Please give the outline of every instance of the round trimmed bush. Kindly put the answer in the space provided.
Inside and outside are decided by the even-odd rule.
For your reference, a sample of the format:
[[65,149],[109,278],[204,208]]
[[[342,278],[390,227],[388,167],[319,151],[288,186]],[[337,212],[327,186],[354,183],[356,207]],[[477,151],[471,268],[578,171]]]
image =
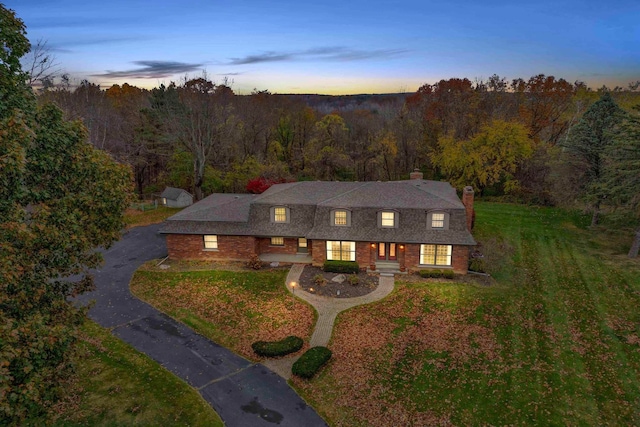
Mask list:
[[270,342],[268,341],[259,341],[252,344],[252,348],[256,354],[262,357],[276,357],[285,355],[296,352],[302,348],[303,344],[302,338],[295,336],[288,336],[282,340]]
[[293,374],[303,378],[312,378],[320,369],[323,366],[329,361],[332,356],[332,352],[328,348],[320,346],[313,347],[308,350],[293,364],[292,369]]

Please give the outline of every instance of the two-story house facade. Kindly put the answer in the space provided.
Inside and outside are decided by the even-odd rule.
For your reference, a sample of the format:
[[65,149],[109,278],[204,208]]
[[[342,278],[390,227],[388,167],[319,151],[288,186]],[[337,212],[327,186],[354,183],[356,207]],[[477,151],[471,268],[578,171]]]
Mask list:
[[160,231],[166,235],[169,257],[179,259],[246,260],[256,255],[268,260],[280,260],[290,262],[307,262],[321,266],[325,260],[344,260],[357,262],[362,268],[404,271],[427,268],[452,269],[459,273],[466,273],[470,247],[476,244],[471,234],[473,216],[473,191],[469,186],[464,189],[462,202],[458,197],[454,188],[445,182],[423,180],[421,174],[413,172],[411,180],[387,182],[299,182],[274,185],[260,195],[238,194],[214,194],[168,219]]

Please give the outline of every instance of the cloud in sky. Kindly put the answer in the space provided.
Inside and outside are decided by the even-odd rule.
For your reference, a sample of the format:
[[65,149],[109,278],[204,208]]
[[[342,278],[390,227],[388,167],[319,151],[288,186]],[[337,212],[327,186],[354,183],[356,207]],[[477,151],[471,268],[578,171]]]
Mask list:
[[28,28],[32,30],[68,29],[87,28],[94,28],[98,27],[107,28],[114,25],[123,26],[127,24],[133,25],[135,22],[133,19],[120,16],[111,18],[103,16],[96,17],[80,16],[49,16],[45,17],[38,17],[30,19],[28,23]]
[[282,52],[270,51],[260,54],[250,55],[239,58],[231,58],[227,65],[243,65],[270,62],[293,61],[353,61],[380,58],[387,58],[399,56],[409,51],[402,49],[357,50],[339,46],[335,47],[323,47],[315,48],[294,52]]
[[126,36],[121,37],[92,37],[81,39],[71,40],[48,44],[48,49],[54,52],[71,53],[74,47],[107,45],[119,43],[126,43],[132,41],[138,41],[142,39],[140,37]]
[[107,72],[99,74],[93,74],[94,77],[119,78],[140,78],[144,79],[165,78],[177,74],[181,74],[196,71],[204,65],[202,63],[194,64],[171,61],[134,61],[133,63],[140,67],[122,71],[115,71],[107,70]]

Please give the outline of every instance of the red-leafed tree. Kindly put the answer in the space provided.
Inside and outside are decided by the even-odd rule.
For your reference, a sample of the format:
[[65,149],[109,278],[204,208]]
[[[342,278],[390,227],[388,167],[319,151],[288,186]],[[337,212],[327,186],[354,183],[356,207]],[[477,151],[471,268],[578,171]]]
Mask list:
[[269,179],[261,176],[250,180],[246,187],[247,192],[254,194],[260,194],[264,192],[272,186],[272,185],[280,183],[293,182],[284,178],[276,179]]
[[274,184],[272,181],[268,180],[263,177],[258,177],[249,181],[247,185],[246,189],[249,193],[256,194],[261,194],[269,188]]

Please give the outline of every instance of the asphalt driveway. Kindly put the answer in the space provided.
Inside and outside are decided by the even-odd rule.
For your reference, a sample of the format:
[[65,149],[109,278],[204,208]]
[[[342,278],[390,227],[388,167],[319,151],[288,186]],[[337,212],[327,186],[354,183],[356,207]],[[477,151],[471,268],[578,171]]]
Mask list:
[[254,364],[211,341],[131,295],[129,288],[130,279],[137,268],[146,261],[167,256],[164,238],[158,234],[159,225],[132,228],[124,234],[121,240],[104,252],[105,263],[101,269],[94,272],[96,291],[80,296],[79,300],[85,303],[96,300],[88,316],[104,327],[111,328],[113,334],[150,357],[197,389],[203,397],[219,414],[227,426],[327,426],[323,419],[297,395],[282,378],[261,364]]

